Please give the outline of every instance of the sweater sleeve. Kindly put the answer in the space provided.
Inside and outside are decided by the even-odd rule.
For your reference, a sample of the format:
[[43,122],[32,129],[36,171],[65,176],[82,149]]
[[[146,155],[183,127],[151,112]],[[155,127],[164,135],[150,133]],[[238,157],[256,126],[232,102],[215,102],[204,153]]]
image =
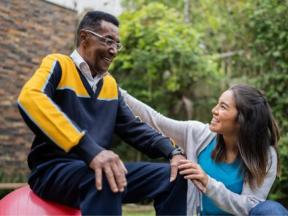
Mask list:
[[80,145],[74,150],[81,155],[85,161],[91,160],[91,157],[101,151],[101,147],[94,142],[85,131],[81,130],[76,123],[71,120],[59,107],[53,100],[54,95],[62,76],[62,70],[60,60],[59,62],[60,55],[53,54],[44,58],[40,66],[28,82],[24,86],[18,98],[18,106],[24,120],[36,135],[45,136],[65,151],[68,152],[74,147]]
[[274,148],[270,146],[270,160],[267,174],[261,186],[256,186],[256,188],[252,189],[247,182],[243,184],[243,189],[241,194],[237,194],[232,192],[228,189],[225,186],[222,182],[217,181],[211,177],[208,178],[208,183],[205,194],[210,198],[214,200],[217,205],[224,210],[234,215],[249,215],[249,211],[254,207],[261,201],[265,201],[268,194],[271,188],[276,177],[277,169],[277,156]]
[[185,149],[186,149],[186,144],[185,146],[186,141],[188,128],[189,126],[189,122],[187,121],[178,121],[164,116],[149,106],[138,100],[129,94],[124,90],[120,89],[121,92],[125,100],[125,101],[134,114],[134,115],[139,116],[139,118],[164,135],[172,139],[178,145]]

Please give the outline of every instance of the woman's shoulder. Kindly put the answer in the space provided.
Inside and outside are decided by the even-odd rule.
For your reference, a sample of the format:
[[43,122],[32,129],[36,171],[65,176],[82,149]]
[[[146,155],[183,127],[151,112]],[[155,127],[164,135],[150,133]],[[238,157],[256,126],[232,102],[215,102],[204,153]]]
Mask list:
[[269,154],[274,157],[275,156],[277,155],[276,150],[274,146],[270,145],[269,148]]
[[272,166],[277,166],[277,160],[278,162],[277,156],[278,158],[276,150],[274,146],[270,146],[269,149],[269,154],[268,156],[269,164],[267,165]]

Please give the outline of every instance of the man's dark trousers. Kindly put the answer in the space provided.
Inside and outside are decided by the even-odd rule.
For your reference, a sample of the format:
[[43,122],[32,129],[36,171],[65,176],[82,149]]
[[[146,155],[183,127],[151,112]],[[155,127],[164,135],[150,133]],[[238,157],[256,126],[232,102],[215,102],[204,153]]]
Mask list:
[[114,193],[111,190],[105,176],[102,182],[103,186],[101,191],[96,191],[95,180],[95,172],[86,165],[83,161],[72,159],[55,159],[48,162],[43,163],[33,170],[29,179],[29,183],[32,190],[42,198],[67,205],[73,207],[81,209],[82,215],[121,215],[121,207],[122,203],[135,203],[147,199],[153,199],[156,212],[157,215],[186,215],[186,204],[187,182],[183,177],[178,175],[175,181],[170,184],[170,165],[162,163],[126,163],[125,165],[128,171],[127,177],[127,186],[124,192]]

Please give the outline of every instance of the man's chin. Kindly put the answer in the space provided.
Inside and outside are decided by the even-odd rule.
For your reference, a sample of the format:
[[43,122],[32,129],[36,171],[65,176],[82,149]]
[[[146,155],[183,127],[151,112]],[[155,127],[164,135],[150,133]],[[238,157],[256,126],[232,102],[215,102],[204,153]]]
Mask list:
[[109,67],[110,66],[106,67],[102,67],[97,69],[97,73],[99,74],[103,74],[107,72]]
[[102,74],[106,73],[108,70],[108,68],[106,68],[98,71],[100,72],[98,73]]

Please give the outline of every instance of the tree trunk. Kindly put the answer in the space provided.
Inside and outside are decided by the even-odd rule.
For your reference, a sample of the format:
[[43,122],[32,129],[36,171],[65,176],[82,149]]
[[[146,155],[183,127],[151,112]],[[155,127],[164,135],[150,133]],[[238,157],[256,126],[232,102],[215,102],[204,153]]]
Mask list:
[[184,22],[186,23],[190,23],[190,0],[184,0]]

